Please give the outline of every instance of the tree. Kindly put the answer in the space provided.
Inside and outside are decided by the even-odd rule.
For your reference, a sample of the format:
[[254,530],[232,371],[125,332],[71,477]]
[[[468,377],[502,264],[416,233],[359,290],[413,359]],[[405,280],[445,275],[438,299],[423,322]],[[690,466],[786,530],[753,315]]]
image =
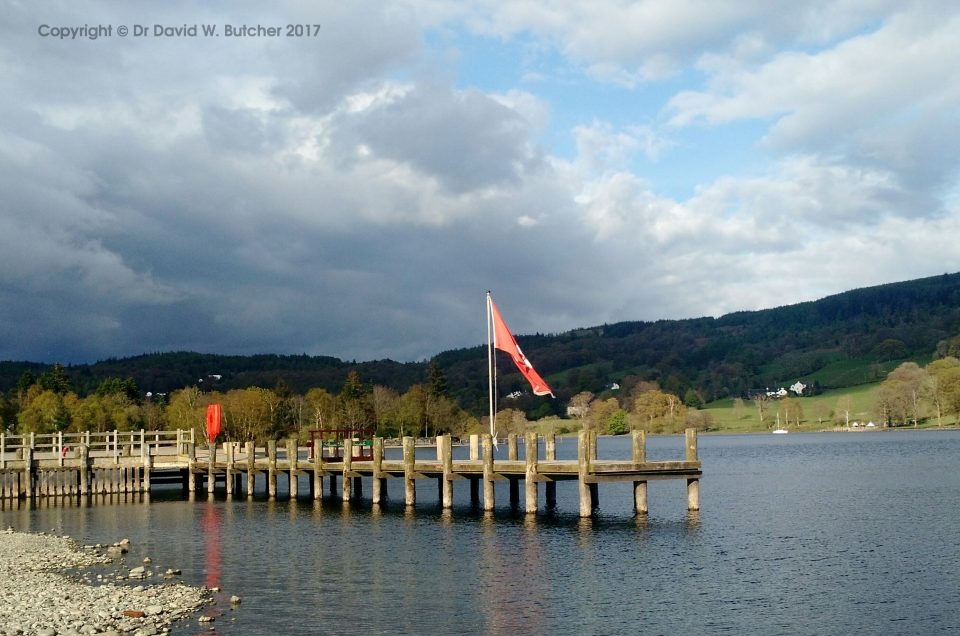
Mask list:
[[398,392],[390,388],[380,385],[375,385],[372,391],[371,400],[377,432],[382,435],[388,432],[391,436],[396,434],[395,426],[399,430],[398,415],[400,404],[400,396]]
[[594,393],[587,391],[583,391],[573,396],[568,403],[567,414],[572,417],[580,421],[582,426],[589,412],[590,405],[594,398]]
[[166,409],[166,424],[168,430],[188,429],[194,429],[202,434],[205,428],[205,406],[202,402],[202,394],[196,386],[192,386],[172,392],[169,403]]
[[401,437],[411,434],[416,436],[425,422],[426,392],[422,384],[416,384],[400,397],[396,417],[396,421]]
[[429,394],[434,397],[447,396],[449,391],[447,379],[444,373],[436,361],[432,360],[428,366],[428,378]]
[[[587,430],[594,430],[598,432],[605,432],[609,430],[610,421],[621,408],[618,402],[615,398],[609,398],[605,400],[594,399],[590,403],[589,410],[586,418],[584,422]],[[626,425],[626,418],[623,423]]]
[[35,433],[53,433],[65,430],[70,424],[70,414],[65,405],[63,396],[50,389],[43,391],[32,400],[27,408],[21,409],[17,417],[20,434]]
[[906,423],[909,418],[910,409],[909,390],[904,381],[890,377],[882,383],[876,394],[877,408],[883,415],[884,423],[889,426],[899,423]]
[[519,409],[508,409],[500,410],[496,415],[496,431],[498,436],[511,433],[520,435],[525,433],[528,422],[524,411]]
[[629,429],[627,422],[627,412],[619,408],[608,418],[607,429],[610,434],[619,435],[627,433]]
[[272,416],[276,398],[275,394],[270,390],[257,387],[251,387],[246,389],[234,389],[221,396],[220,400],[223,410],[225,438],[229,440],[246,441],[253,441],[261,444],[274,438],[274,422]]
[[129,402],[139,404],[142,399],[142,395],[134,379],[130,377],[123,379],[116,377],[110,377],[103,380],[96,390],[95,394],[99,396],[116,395],[120,395],[126,398]]
[[790,422],[794,421],[798,427],[803,416],[803,410],[799,401],[789,397],[787,397],[780,400],[780,408],[778,414],[782,409],[785,420],[785,426],[789,427]]
[[682,425],[685,415],[685,408],[678,397],[673,394],[658,390],[643,392],[634,400],[634,411],[650,432],[674,431]]
[[372,407],[368,398],[366,389],[360,380],[359,373],[355,370],[351,370],[348,374],[343,387],[337,398],[337,405],[336,418],[339,425],[345,428],[358,428],[372,424],[374,419]]
[[764,415],[766,406],[769,400],[765,393],[755,393],[752,399],[758,411],[759,418],[761,425],[764,421]]
[[698,409],[702,407],[703,401],[699,393],[694,388],[690,387],[686,391],[684,395],[684,404],[691,408]]
[[839,421],[843,422],[844,426],[849,427],[850,425],[850,414],[852,401],[849,395],[844,395],[838,398],[836,409],[836,416]]
[[336,410],[336,398],[325,389],[317,388],[310,388],[304,396],[305,408],[309,416],[311,427],[314,429],[333,428]]
[[905,403],[907,413],[904,419],[912,418],[913,425],[916,427],[920,418],[920,411],[921,399],[929,392],[929,374],[913,362],[904,362],[888,374],[887,380],[880,387],[886,386],[887,393],[895,389],[901,391],[902,395],[897,397],[896,401]]
[[292,399],[292,393],[284,379],[279,377],[270,396],[271,435],[275,440],[288,434],[297,427],[294,418]]
[[945,357],[934,361],[927,365],[926,370],[929,376],[930,386],[929,392],[936,414],[939,428],[943,426],[943,416],[952,400],[950,392],[951,387],[955,386],[960,390],[960,382],[953,380],[954,375],[960,377],[960,360],[954,357]]
[[69,392],[73,391],[73,386],[72,381],[63,366],[59,362],[52,365],[51,369],[41,375],[39,379],[39,383],[43,389],[52,391],[60,395],[64,395]]

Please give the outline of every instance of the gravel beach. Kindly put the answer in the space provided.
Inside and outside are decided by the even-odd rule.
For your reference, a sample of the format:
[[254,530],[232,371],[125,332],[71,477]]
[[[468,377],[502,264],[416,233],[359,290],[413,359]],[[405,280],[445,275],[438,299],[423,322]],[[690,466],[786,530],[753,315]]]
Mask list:
[[[69,537],[41,534],[29,534],[8,530],[0,530],[0,636],[24,635],[51,636],[98,634],[150,635],[167,633],[169,625],[198,611],[210,598],[210,590],[172,582],[166,577],[162,583],[137,584],[137,578],[151,573],[141,566],[124,572],[124,584],[113,583],[117,575],[107,570],[95,570],[102,576],[98,581],[93,569],[82,569],[112,562],[105,547],[82,547]],[[123,546],[115,545],[108,548],[116,555]],[[111,582],[100,582],[107,576]]]

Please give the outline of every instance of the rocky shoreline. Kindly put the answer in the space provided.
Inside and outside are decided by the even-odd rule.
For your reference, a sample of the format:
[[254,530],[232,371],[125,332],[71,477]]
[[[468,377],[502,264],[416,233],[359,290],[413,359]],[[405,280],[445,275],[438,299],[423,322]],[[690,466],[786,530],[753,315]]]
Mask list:
[[[197,612],[212,599],[210,589],[170,582],[176,572],[168,569],[162,583],[147,584],[104,582],[104,576],[136,581],[153,573],[139,566],[120,576],[93,572],[91,566],[110,564],[116,555],[126,550],[123,542],[108,546],[81,546],[70,537],[45,534],[30,534],[0,529],[0,636],[63,636],[97,634],[146,636],[168,633],[170,625]],[[87,568],[71,572],[71,568]]]

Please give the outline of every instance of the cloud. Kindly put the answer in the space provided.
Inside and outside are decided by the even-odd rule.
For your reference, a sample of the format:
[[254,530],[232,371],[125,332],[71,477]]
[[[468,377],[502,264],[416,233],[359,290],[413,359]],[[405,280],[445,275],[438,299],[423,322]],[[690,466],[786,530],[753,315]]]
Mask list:
[[[41,18],[59,24],[322,24],[316,38],[48,40],[36,35],[37,9],[12,2],[0,34],[0,358],[81,361],[160,350],[187,349],[225,353],[311,353],[354,359],[421,359],[448,348],[479,344],[485,339],[483,292],[490,288],[517,333],[554,332],[611,321],[687,317],[785,304],[857,287],[938,273],[957,258],[958,88],[949,80],[958,12],[950,3],[822,2],[779,8],[764,2],[666,3],[511,3],[420,1],[327,5],[240,3],[224,7],[171,1],[150,9],[104,0],[59,5]],[[491,47],[516,44],[523,55],[491,73],[469,73]],[[445,45],[440,58],[433,47],[438,33]]]

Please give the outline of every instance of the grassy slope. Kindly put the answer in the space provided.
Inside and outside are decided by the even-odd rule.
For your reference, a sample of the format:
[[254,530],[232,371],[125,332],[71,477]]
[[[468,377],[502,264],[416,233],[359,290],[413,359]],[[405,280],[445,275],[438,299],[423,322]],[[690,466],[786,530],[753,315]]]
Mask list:
[[[842,405],[848,401],[851,422],[875,421],[879,426],[881,418],[876,407],[876,392],[881,384],[874,383],[827,391],[818,396],[792,399],[803,410],[799,428],[794,420],[786,427],[791,431],[809,431],[832,430],[842,423],[842,415],[837,416],[843,409]],[[712,431],[733,433],[770,431],[775,427],[778,403],[774,401],[768,404],[763,423],[760,422],[757,408],[751,401],[743,400],[742,406],[737,406],[734,400],[726,399],[707,405],[704,410],[712,416]],[[930,418],[923,426],[937,427],[936,418]],[[944,425],[956,425],[956,418],[950,417],[945,420]]]

